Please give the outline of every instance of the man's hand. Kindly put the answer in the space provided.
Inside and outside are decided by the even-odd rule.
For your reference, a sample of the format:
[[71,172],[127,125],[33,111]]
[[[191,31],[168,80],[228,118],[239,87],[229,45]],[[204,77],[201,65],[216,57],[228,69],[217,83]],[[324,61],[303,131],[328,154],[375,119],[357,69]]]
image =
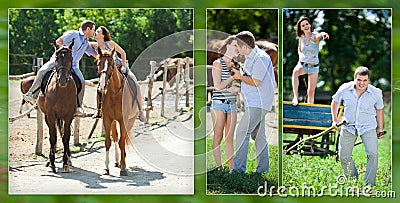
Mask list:
[[332,121],[332,128],[333,126],[335,130],[336,129],[338,128],[337,123],[338,125],[338,121]]
[[242,76],[239,70],[233,69],[232,70],[234,73],[235,74],[231,76],[236,80],[240,80]]
[[387,132],[382,130],[378,130],[377,137],[379,139],[385,138],[384,137],[384,136]]

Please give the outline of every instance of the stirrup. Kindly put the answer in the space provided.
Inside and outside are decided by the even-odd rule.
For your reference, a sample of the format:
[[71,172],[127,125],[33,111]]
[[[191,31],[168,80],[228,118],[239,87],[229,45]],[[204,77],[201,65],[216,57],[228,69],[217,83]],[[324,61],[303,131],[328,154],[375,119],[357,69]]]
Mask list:
[[102,114],[101,110],[97,110],[97,112],[91,117],[94,119],[98,119],[102,118]]

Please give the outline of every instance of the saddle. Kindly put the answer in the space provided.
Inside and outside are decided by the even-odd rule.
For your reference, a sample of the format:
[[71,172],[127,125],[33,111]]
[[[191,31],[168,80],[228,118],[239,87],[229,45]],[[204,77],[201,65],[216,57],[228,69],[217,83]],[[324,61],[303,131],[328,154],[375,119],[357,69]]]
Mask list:
[[118,71],[128,80],[126,80],[128,84],[129,91],[133,97],[132,104],[132,108],[134,105],[135,101],[137,101],[137,87],[136,83],[132,78],[128,76],[128,74],[130,70],[129,69],[125,72],[127,73],[122,73],[122,71],[120,69],[121,66],[119,66]]
[[[55,68],[52,68],[46,73],[42,80],[41,87],[41,91],[45,96],[45,91],[50,81],[55,74]],[[79,94],[82,89],[82,84],[79,78],[76,74],[75,71],[72,70],[71,72],[71,76],[72,76],[74,82],[77,89],[77,94]]]

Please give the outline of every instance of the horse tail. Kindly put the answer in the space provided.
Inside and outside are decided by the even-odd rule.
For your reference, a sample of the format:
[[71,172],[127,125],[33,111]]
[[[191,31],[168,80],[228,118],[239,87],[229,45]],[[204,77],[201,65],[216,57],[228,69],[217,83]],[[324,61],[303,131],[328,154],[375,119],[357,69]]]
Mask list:
[[130,139],[130,134],[131,133],[127,132],[127,136],[125,136],[125,142],[127,146],[133,146],[133,143],[131,137]]

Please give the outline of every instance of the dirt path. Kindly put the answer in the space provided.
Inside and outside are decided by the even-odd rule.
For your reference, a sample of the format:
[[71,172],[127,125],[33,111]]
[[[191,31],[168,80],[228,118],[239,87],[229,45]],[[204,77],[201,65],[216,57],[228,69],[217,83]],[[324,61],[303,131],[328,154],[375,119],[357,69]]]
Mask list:
[[[9,194],[16,194],[194,194],[194,180],[192,174],[194,173],[193,148],[193,110],[185,108],[180,112],[175,112],[172,107],[166,109],[167,118],[159,118],[160,111],[156,102],[155,108],[150,117],[150,125],[143,125],[138,119],[135,123],[133,145],[127,151],[127,160],[128,176],[120,177],[118,168],[113,167],[114,159],[114,143],[110,151],[110,175],[103,175],[105,152],[104,142],[100,136],[101,132],[101,125],[98,125],[91,139],[87,138],[94,122],[91,118],[81,119],[80,129],[80,147],[72,147],[73,137],[71,137],[71,149],[79,152],[72,154],[73,173],[52,173],[50,168],[45,166],[49,150],[48,131],[46,124],[44,126],[43,156],[38,156],[34,154],[36,142],[36,111],[31,112],[32,118],[26,117],[9,124]],[[9,116],[17,115],[22,97],[19,88],[19,81],[9,81]],[[84,104],[95,107],[95,87],[86,87]],[[56,166],[58,171],[62,166],[62,143],[58,137],[58,152],[56,156]],[[94,110],[84,109],[89,114]],[[172,94],[168,101],[174,101]],[[158,90],[158,86],[153,89]]]

